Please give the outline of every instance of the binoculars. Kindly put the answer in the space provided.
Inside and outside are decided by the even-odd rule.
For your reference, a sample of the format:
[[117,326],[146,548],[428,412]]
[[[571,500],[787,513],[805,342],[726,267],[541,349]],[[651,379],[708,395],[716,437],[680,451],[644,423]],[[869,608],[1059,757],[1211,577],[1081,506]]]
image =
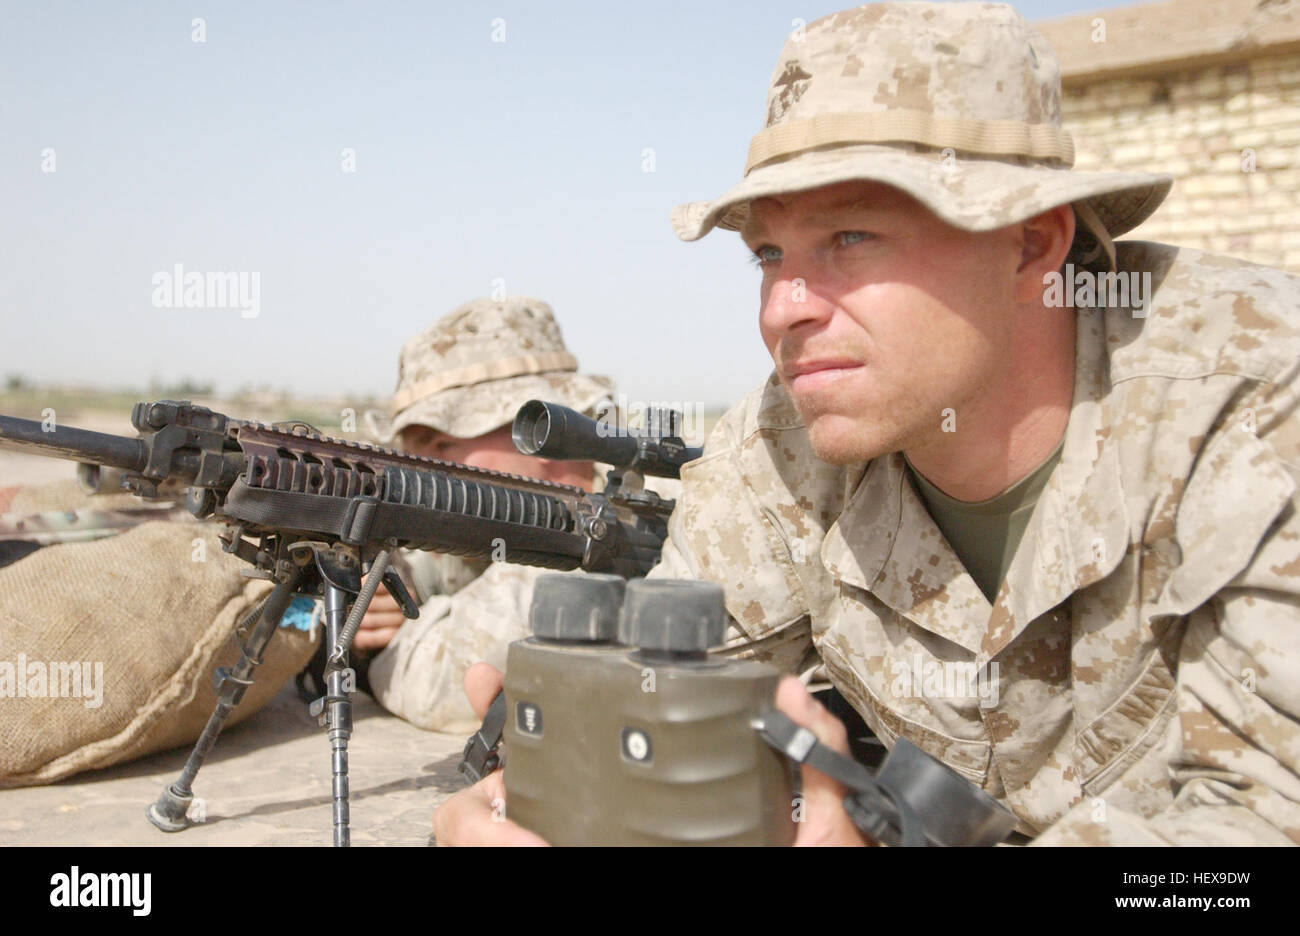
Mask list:
[[613,575],[565,574],[539,577],[530,611],[531,637],[510,644],[504,681],[507,817],[556,845],[792,845],[803,810],[797,795],[793,759],[816,766],[850,787],[844,806],[860,829],[883,844],[982,845],[1000,842],[1014,827],[1015,817],[980,789],[901,738],[877,774],[824,746],[772,707],[780,672],[766,664],[710,652],[723,643],[727,620],[722,587],[698,581],[623,579]]

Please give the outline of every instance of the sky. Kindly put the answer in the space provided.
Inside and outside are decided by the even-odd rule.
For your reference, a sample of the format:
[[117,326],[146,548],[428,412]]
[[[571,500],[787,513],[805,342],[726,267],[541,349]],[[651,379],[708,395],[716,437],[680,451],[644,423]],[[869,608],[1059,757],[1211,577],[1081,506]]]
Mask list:
[[[629,398],[726,405],[763,380],[771,366],[757,329],[758,275],[737,235],[719,231],[692,245],[677,241],[667,218],[673,204],[716,197],[740,179],[749,138],[759,129],[767,83],[786,33],[842,6],[842,2],[425,2],[0,2],[0,377],[129,389],[188,380],[225,392],[266,385],[304,395],[387,395],[394,388],[400,343],[464,301],[502,291],[548,301],[584,371],[612,375]],[[259,300],[192,309],[165,287],[179,264],[182,272],[236,272]],[[1124,5],[1098,0],[1033,0],[1017,6],[1032,21]]]

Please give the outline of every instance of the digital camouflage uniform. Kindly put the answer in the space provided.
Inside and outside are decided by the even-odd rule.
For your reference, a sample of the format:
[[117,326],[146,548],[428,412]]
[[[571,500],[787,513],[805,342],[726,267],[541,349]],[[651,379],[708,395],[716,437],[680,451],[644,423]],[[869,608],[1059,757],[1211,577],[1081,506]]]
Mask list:
[[[658,576],[701,577],[724,585],[732,618],[729,647],[798,673],[818,664],[886,745],[902,735],[994,795],[1018,815],[1021,830],[1043,844],[1285,844],[1300,841],[1300,527],[1295,494],[1300,472],[1300,280],[1275,270],[1160,244],[1109,241],[1148,215],[1169,184],[1077,173],[1032,147],[1059,145],[1059,81],[1052,51],[1007,7],[993,4],[877,4],[821,20],[787,45],[773,78],[765,131],[756,139],[746,180],[717,201],[681,207],[672,220],[684,240],[744,223],[745,198],[867,177],[903,188],[950,224],[969,230],[996,228],[1070,201],[1083,227],[1075,246],[1117,272],[1150,272],[1156,295],[1146,308],[1079,308],[1074,395],[1063,448],[995,600],[990,604],[940,533],[907,476],[901,452],[848,468],[816,459],[799,414],[775,375],[722,418],[699,461],[688,466]],[[977,147],[1001,131],[981,118],[1034,124],[995,157],[959,155],[951,175],[935,168],[945,135]],[[880,127],[833,112],[838,108],[882,114]],[[1007,56],[1025,58],[1023,84],[1004,67]],[[954,122],[917,120],[919,110]]]
[[[703,458],[688,467],[658,576],[701,577],[723,584],[735,626],[730,643],[794,673],[820,659],[833,682],[887,745],[901,734],[996,796],[1020,817],[1023,831],[1054,843],[1283,843],[1300,840],[1300,530],[1294,496],[1300,473],[1300,314],[1300,280],[1279,272],[1198,252],[1138,242],[1118,244],[1121,267],[1153,270],[1159,287],[1148,319],[1135,319],[1128,309],[1080,310],[1075,396],[1062,454],[992,607],[940,534],[906,476],[900,453],[847,469],[816,460],[801,420],[775,376],[728,413],[714,430]],[[911,676],[944,661],[996,666],[996,705],[982,709],[974,687],[961,698],[935,698]]]
[[[565,350],[560,330],[548,305],[535,299],[512,297],[500,301],[481,299],[466,303],[407,342],[401,351],[398,386],[388,414],[367,413],[373,435],[391,445],[403,427],[421,424],[459,438],[473,438],[510,423],[519,407],[532,398],[556,402],[583,412],[592,409],[613,391],[610,380],[577,374],[577,360]],[[421,605],[419,619],[405,622],[389,645],[371,660],[368,677],[376,699],[388,710],[424,729],[463,732],[479,727],[464,694],[463,677],[470,664],[485,660],[503,669],[507,644],[526,635],[533,581],[549,570],[500,562],[473,562],[449,556],[405,551],[406,573]]]

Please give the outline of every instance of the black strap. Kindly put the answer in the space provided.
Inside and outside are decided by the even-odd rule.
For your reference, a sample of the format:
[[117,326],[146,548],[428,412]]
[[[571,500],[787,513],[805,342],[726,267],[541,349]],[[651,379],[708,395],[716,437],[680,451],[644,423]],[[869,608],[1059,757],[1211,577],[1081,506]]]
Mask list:
[[771,709],[756,721],[755,728],[767,743],[795,762],[815,768],[853,791],[843,800],[846,811],[856,827],[872,840],[885,844],[918,847],[928,845],[921,821],[899,792],[877,780],[865,766],[820,743],[812,731],[796,724],[779,710]]
[[467,740],[458,772],[472,783],[477,782],[500,766],[500,757],[498,750],[503,734],[507,714],[504,690],[498,692],[487,711],[480,729]]
[[401,545],[487,558],[494,552],[494,538],[504,538],[512,562],[568,570],[581,564],[586,537],[578,533],[546,528],[537,524],[487,518],[449,510],[384,501],[372,496],[344,497],[253,487],[240,478],[231,486],[221,510],[222,514],[258,527],[329,535],[350,546],[394,540]]

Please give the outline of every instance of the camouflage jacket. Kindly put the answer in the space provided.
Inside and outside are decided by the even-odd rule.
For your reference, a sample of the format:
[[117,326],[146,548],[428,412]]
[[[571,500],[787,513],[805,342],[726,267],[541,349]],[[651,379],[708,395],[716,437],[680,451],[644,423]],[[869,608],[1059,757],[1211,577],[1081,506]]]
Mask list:
[[[418,620],[405,622],[389,645],[374,657],[367,674],[376,699],[388,710],[423,729],[466,734],[481,726],[467,701],[463,686],[464,673],[474,662],[485,661],[504,671],[508,644],[529,635],[529,615],[533,586],[539,576],[555,570],[497,562],[467,560],[453,556],[414,552],[403,554],[404,574],[421,604]],[[647,485],[666,499],[678,496],[681,485],[672,479],[650,478]],[[592,488],[602,490],[604,466],[598,466]]]
[[426,730],[467,733],[477,730],[479,721],[468,704],[463,685],[464,674],[474,662],[485,661],[504,671],[508,643],[528,636],[528,614],[535,578],[552,570],[491,561],[476,568],[470,576],[440,573],[441,578],[449,583],[421,604],[419,618],[404,624],[387,647],[372,659],[368,675],[375,698],[389,711]]
[[1119,243],[1120,270],[1150,270],[1156,293],[1143,318],[1124,308],[1079,310],[1074,400],[1061,454],[995,602],[989,603],[948,546],[908,480],[899,453],[847,468],[818,462],[792,403],[774,378],[739,404],[716,426],[703,458],[688,467],[665,558],[655,574],[706,578],[724,584],[734,625],[730,646],[797,673],[817,663],[887,745],[901,734],[999,798],[1040,843],[1291,843],[1300,841],[1300,529],[1294,500],[1300,471],[1300,280],[1275,270],[1155,243]]

